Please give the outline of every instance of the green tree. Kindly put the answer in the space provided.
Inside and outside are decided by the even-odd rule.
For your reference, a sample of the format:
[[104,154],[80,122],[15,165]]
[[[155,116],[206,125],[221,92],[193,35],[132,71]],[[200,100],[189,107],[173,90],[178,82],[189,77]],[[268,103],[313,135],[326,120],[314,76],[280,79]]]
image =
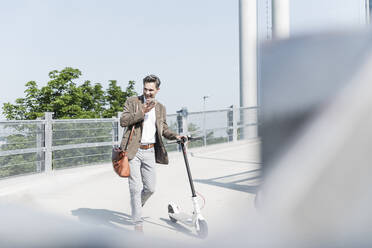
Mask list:
[[108,109],[103,110],[103,117],[108,118],[115,116],[118,112],[122,111],[125,102],[127,98],[136,94],[135,90],[134,89],[135,81],[129,81],[128,85],[125,91],[123,92],[120,87],[120,86],[117,85],[117,81],[115,80],[110,80],[109,88],[107,90],[105,94],[105,99],[108,105]]
[[50,81],[47,82],[47,85],[39,89],[35,81],[30,81],[26,83],[25,97],[16,99],[15,104],[7,103],[3,104],[3,113],[7,119],[14,120],[32,120],[42,116],[44,112],[53,112],[54,119],[92,118],[100,118],[104,117],[109,118],[116,115],[122,108],[127,98],[136,94],[134,90],[135,81],[130,81],[125,91],[122,91],[116,80],[111,80],[106,93],[103,89],[102,85],[98,83],[93,84],[88,80],[79,85],[74,82],[82,75],[81,70],[67,67],[60,71],[56,70],[49,72]]

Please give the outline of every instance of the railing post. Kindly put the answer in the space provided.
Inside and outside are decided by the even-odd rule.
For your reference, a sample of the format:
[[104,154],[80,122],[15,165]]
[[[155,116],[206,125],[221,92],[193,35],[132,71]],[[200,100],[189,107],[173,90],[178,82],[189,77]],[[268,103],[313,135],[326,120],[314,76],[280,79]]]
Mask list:
[[208,146],[207,145],[207,140],[206,125],[206,117],[205,108],[203,108],[203,139],[204,147]]
[[238,140],[238,123],[239,109],[234,106],[233,109],[233,140],[234,142]]
[[233,135],[234,131],[233,127],[234,117],[234,106],[232,105],[231,104],[230,108],[227,113],[227,128],[228,142],[234,141],[233,140]]
[[45,119],[45,144],[45,172],[49,172],[53,170],[52,161],[52,122],[53,112],[46,112],[44,113]]
[[117,117],[117,121],[118,137],[118,144],[120,147],[122,136],[123,138],[123,130],[125,130],[121,127],[120,122],[120,118],[122,114],[122,112],[118,112]]
[[188,113],[187,108],[183,107],[181,110],[177,111],[177,119],[178,131],[179,135],[186,135],[188,134],[187,117]]
[[182,108],[183,112],[183,126],[184,134],[182,135],[187,135],[185,136],[189,135],[188,124],[188,119],[187,121],[188,113],[187,108]]
[[[178,131],[179,135],[188,135],[188,131],[187,118],[188,113],[187,108],[183,107],[181,110],[177,111],[177,121]],[[179,151],[181,151],[181,147],[179,145]]]
[[[38,173],[42,171],[42,166],[43,154],[42,147],[43,147],[42,143],[43,137],[42,128],[42,124],[41,122],[36,124],[36,146],[37,150],[36,159],[36,172],[38,172]],[[41,120],[40,116],[37,120]]]
[[[180,112],[181,111],[177,111],[177,120],[178,134],[181,135],[182,135],[183,131],[183,118]],[[178,151],[181,151],[181,146],[178,146]]]
[[115,125],[116,119],[117,117],[116,116],[112,116],[113,122],[111,124],[111,131],[112,141],[112,145],[113,147],[116,143],[117,144],[116,138],[117,130],[116,132],[117,125]]

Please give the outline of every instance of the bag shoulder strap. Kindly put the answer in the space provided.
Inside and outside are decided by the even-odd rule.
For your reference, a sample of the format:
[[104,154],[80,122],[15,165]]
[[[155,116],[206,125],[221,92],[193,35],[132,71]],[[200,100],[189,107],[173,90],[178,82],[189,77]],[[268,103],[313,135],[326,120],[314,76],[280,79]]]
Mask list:
[[[129,138],[130,139],[128,139],[124,149],[124,151],[127,151],[127,148],[129,143],[132,139],[133,133],[134,133],[135,123],[134,125],[133,123],[131,132]],[[137,101],[136,108],[138,112],[139,106],[139,104],[141,101],[138,96]]]
[[135,125],[133,125],[131,131],[130,135],[125,146],[124,151],[127,151],[127,148],[129,143],[132,139],[133,134],[134,132]]

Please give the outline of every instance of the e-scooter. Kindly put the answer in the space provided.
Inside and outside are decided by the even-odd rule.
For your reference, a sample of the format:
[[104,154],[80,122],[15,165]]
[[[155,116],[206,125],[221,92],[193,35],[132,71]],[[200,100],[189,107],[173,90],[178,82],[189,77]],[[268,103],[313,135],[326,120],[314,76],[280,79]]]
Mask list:
[[185,137],[174,142],[167,142],[170,143],[177,143],[181,146],[186,167],[187,172],[192,194],[192,201],[194,210],[191,215],[180,211],[179,207],[173,203],[169,203],[168,208],[168,212],[170,220],[175,223],[178,221],[186,225],[191,227],[195,227],[198,236],[202,238],[206,238],[208,234],[208,228],[207,223],[203,216],[202,216],[194,186],[192,177],[187,156],[187,153],[185,144],[189,141],[200,139],[202,138]]

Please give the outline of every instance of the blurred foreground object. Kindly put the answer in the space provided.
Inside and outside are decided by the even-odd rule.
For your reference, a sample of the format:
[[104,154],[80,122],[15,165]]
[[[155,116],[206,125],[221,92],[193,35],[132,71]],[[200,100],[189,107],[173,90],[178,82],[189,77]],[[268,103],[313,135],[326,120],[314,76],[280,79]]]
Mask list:
[[372,226],[372,217],[369,212],[372,207],[372,155],[370,151],[372,146],[372,32],[355,32],[353,33],[337,33],[295,38],[290,40],[270,43],[263,49],[262,62],[262,96],[261,101],[262,105],[260,134],[262,138],[262,149],[264,182],[259,193],[258,206],[266,220],[272,223],[277,223],[277,231],[302,246],[311,247],[330,247],[342,244],[351,247],[362,247],[372,244],[370,233]]

